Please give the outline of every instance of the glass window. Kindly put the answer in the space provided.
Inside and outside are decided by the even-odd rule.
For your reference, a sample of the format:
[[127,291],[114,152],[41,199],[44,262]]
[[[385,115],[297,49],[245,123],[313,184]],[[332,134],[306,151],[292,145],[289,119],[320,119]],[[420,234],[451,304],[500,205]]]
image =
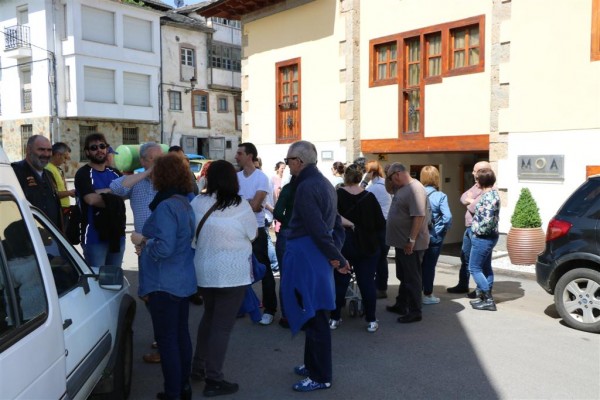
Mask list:
[[136,127],[131,128],[125,127],[123,127],[123,134],[122,136],[123,144],[132,144],[136,145],[140,143],[139,138],[138,128]]
[[94,133],[98,130],[96,126],[92,126],[80,125],[79,128],[79,145],[80,157],[80,161],[84,162],[88,160],[85,154],[84,146],[85,142],[85,138],[90,134]]
[[218,111],[221,112],[227,112],[228,110],[228,99],[225,97],[219,97],[218,100]]
[[431,34],[426,36],[427,56],[427,77],[437,76],[441,75],[442,71],[442,38],[441,31],[437,33]]
[[451,34],[452,38],[451,42],[452,54],[451,61],[453,69],[477,65],[479,64],[479,53],[480,49],[479,34],[479,26],[477,25],[451,30]]
[[80,276],[82,273],[77,266],[76,262],[72,258],[62,241],[57,237],[57,233],[44,222],[36,217],[36,224],[37,228],[40,233],[50,264],[55,284],[59,297],[78,286]]
[[198,94],[194,94],[194,111],[205,112],[209,111],[208,110],[208,99],[207,95]]
[[194,49],[184,48],[182,46],[181,51],[181,64],[187,66],[194,66]]
[[377,73],[376,80],[381,80],[393,78],[397,77],[397,46],[396,42],[392,42],[379,45],[375,47],[377,67],[376,69]]
[[33,242],[18,205],[12,195],[7,192],[0,192],[0,239],[1,247],[0,251],[4,256],[0,256],[0,341],[7,335],[21,326],[26,325],[39,317],[46,315],[48,311],[48,305],[39,263],[35,254]]
[[181,93],[182,92],[170,90],[172,91],[169,91],[169,109],[172,110],[182,110],[181,99]]

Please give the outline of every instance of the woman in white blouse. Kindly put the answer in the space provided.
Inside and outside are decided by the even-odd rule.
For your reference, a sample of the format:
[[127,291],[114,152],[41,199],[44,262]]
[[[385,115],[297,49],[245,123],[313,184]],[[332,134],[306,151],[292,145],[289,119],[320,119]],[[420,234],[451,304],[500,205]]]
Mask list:
[[197,238],[194,261],[199,288],[204,300],[205,311],[198,328],[196,349],[192,367],[192,378],[196,380],[206,379],[204,396],[213,396],[232,393],[238,391],[238,384],[224,381],[222,370],[229,339],[239,309],[243,301],[247,285],[252,284],[251,267],[252,242],[257,234],[257,222],[249,203],[238,196],[239,186],[235,169],[231,163],[222,160],[212,162],[206,176],[206,192],[196,197],[191,204],[197,221],[201,221],[207,212],[216,205],[214,210],[205,221]]

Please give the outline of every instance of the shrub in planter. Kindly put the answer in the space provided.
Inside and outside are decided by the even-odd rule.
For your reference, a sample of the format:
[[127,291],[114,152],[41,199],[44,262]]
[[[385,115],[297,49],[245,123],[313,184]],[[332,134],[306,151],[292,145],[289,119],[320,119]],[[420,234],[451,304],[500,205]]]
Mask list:
[[524,187],[521,191],[519,198],[515,206],[511,220],[512,227],[517,228],[538,228],[542,226],[542,221],[539,213],[539,209],[529,189]]
[[509,231],[507,239],[507,249],[511,263],[519,265],[525,265],[534,264],[539,253],[544,250],[545,242],[545,236],[541,227],[542,223],[537,204],[528,188],[523,188],[514,209],[511,219],[511,223],[512,227]]

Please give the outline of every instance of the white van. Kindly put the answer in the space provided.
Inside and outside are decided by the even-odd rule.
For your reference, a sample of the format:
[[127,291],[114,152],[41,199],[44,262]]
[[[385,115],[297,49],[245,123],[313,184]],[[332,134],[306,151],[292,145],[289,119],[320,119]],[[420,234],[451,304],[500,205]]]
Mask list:
[[110,399],[126,399],[129,393],[131,381],[133,345],[132,326],[136,309],[135,300],[128,294],[129,285],[120,266],[103,266],[96,271],[91,269],[77,250],[64,238],[59,229],[46,218],[41,211],[30,205],[26,199],[4,151],[0,146],[0,399],[85,399],[92,393],[103,394]]

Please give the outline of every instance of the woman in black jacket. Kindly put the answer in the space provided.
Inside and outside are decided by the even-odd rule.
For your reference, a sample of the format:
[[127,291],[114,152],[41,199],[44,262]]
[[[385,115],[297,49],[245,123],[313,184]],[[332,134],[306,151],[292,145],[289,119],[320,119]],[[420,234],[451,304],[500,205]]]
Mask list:
[[[354,271],[364,307],[367,324],[367,331],[372,333],[378,330],[378,322],[375,315],[376,305],[376,294],[375,275],[380,249],[377,232],[385,227],[385,220],[378,202],[375,196],[362,188],[359,184],[362,178],[361,168],[352,163],[344,172],[344,186],[337,189],[338,203],[338,211],[342,218],[343,225],[346,229],[346,238],[341,252],[348,260]],[[341,322],[341,310],[345,304],[345,297],[350,278],[350,274],[341,274],[335,271],[336,308],[331,314],[330,329],[337,329]]]

